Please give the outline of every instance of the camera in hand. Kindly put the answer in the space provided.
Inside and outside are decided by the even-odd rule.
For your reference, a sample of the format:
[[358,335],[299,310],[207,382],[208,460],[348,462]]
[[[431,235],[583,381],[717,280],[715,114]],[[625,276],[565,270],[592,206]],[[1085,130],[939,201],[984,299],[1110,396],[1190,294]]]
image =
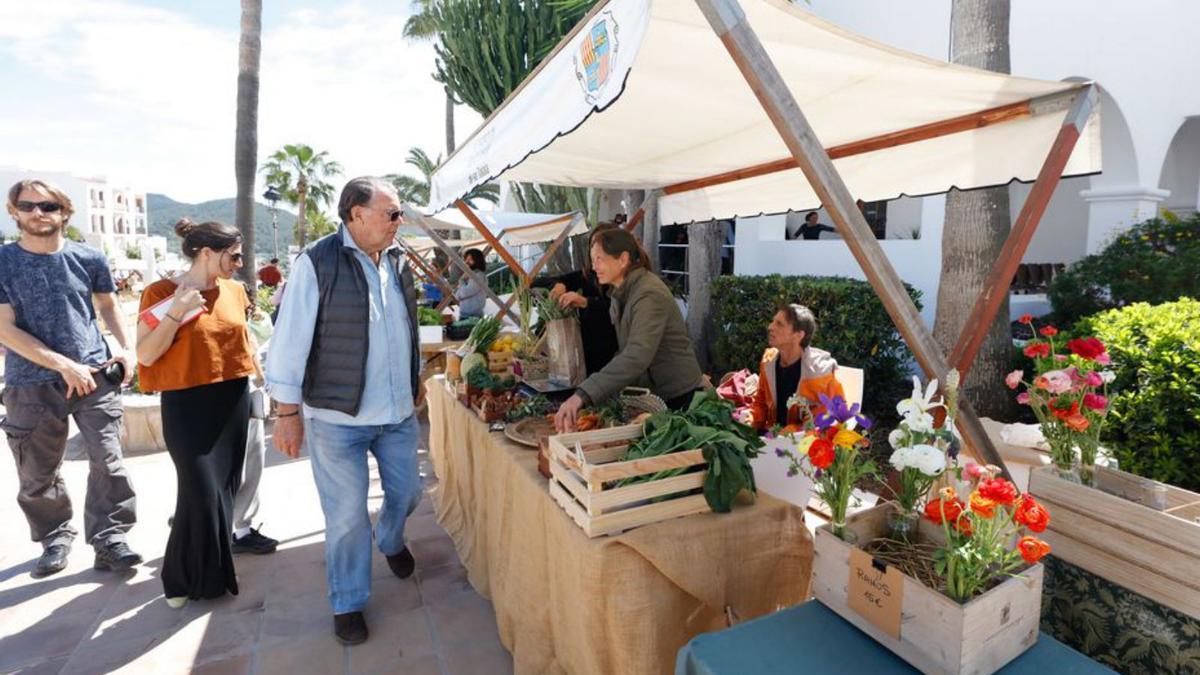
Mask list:
[[125,377],[125,366],[119,361],[113,361],[100,371],[104,378],[110,383],[116,385],[121,385]]

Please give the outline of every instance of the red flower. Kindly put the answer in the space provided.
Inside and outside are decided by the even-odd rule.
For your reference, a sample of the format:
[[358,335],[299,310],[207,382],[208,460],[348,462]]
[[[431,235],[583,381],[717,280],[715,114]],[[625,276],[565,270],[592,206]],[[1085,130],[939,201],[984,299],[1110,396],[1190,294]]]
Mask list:
[[1079,338],[1068,341],[1067,345],[1067,349],[1073,353],[1083,358],[1090,360],[1096,360],[1107,351],[1105,346],[1099,339],[1092,337],[1086,338]]
[[1025,356],[1032,358],[1038,358],[1050,356],[1051,348],[1049,343],[1035,342],[1029,344],[1025,347],[1023,352]]
[[1021,317],[1017,320],[1021,323],[1032,324],[1033,318],[1031,314],[1026,313],[1020,316]]
[[1069,409],[1064,409],[1056,407],[1057,400],[1051,400],[1049,403],[1049,411],[1066,426],[1075,431],[1082,432],[1087,430],[1091,423],[1080,412],[1080,403],[1076,401],[1072,403]]
[[925,515],[927,519],[936,524],[942,524],[945,520],[953,524],[958,520],[964,509],[964,504],[958,499],[953,497],[949,499],[940,499],[933,500],[927,503],[925,509]]
[[1042,336],[1049,337],[1053,337],[1059,333],[1058,329],[1050,325],[1048,325],[1041,328],[1039,332]]
[[1018,543],[1018,549],[1023,559],[1030,564],[1035,564],[1051,550],[1049,545],[1031,536],[1024,536]]
[[835,459],[835,450],[831,441],[823,438],[819,438],[814,440],[809,449],[808,454],[813,466],[822,470],[830,467]]
[[1018,489],[1009,481],[1002,478],[985,479],[980,482],[978,488],[978,492],[980,496],[996,503],[1006,506],[1012,505],[1016,500],[1018,496]]
[[1014,521],[1029,528],[1031,531],[1041,533],[1046,529],[1050,519],[1048,511],[1029,494],[1025,494],[1018,503],[1013,515]]

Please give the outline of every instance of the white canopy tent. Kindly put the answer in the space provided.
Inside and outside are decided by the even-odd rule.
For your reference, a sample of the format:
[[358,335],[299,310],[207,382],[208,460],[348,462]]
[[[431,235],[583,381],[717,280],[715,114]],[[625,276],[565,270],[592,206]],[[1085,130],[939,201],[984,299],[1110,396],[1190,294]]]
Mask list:
[[[1094,83],[1040,81],[966,68],[914,55],[852,34],[785,0],[602,0],[529,77],[431,177],[431,204],[439,209],[457,203],[472,188],[498,178],[570,186],[653,190],[661,223],[681,223],[825,207],[925,373],[943,382],[952,365],[965,377],[1060,177],[1098,172],[1101,168],[1098,96]],[[1012,180],[1036,181],[948,360],[936,343],[854,202],[1006,184]],[[966,441],[989,463],[1004,464],[968,405],[955,420]],[[645,212],[639,208],[626,226],[632,230]]]
[[[788,149],[694,0],[609,0],[559,46],[558,51],[433,174],[431,204],[442,210],[476,186],[499,178],[563,185],[629,189],[668,188],[718,175],[778,163],[795,167]],[[745,0],[740,6],[854,197],[871,201],[992,185],[1035,178],[1073,97],[1085,85],[1074,82],[1047,82],[971,69],[910,54],[847,32],[784,0]],[[658,203],[662,223],[701,221],[820,207],[821,200],[796,167],[732,182],[666,194]],[[1064,171],[1074,176],[1100,170],[1099,114],[1091,116]],[[890,135],[965,117],[956,133],[890,146]],[[599,61],[591,75],[587,60]]]

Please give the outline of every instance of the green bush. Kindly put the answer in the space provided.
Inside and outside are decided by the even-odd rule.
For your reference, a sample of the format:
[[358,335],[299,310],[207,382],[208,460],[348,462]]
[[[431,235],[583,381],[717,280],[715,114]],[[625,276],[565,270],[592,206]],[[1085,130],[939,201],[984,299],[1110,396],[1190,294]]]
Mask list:
[[1187,298],[1154,306],[1142,302],[1082,319],[1075,328],[1076,334],[1093,334],[1105,343],[1112,358],[1116,379],[1110,386],[1112,408],[1102,436],[1102,444],[1113,449],[1121,469],[1143,476],[1193,490],[1200,490],[1200,300]]
[[[747,368],[756,373],[763,350],[767,347],[766,330],[778,306],[784,302],[800,303],[811,308],[819,322],[813,345],[830,352],[840,365],[864,369],[864,411],[879,423],[888,424],[896,420],[895,403],[912,391],[909,367],[910,354],[872,287],[867,282],[837,277],[789,276],[772,275],[768,276],[721,276],[712,280],[714,326],[718,334],[714,358],[719,371],[724,372]],[[906,285],[909,294],[920,308],[920,292]]]
[[1194,214],[1186,220],[1175,218],[1148,220],[1119,235],[1101,252],[1083,258],[1055,278],[1049,288],[1048,295],[1058,320],[1065,324],[1100,311],[1124,306],[1138,302],[1159,303],[1172,301],[1182,297],[1200,297],[1200,214]]

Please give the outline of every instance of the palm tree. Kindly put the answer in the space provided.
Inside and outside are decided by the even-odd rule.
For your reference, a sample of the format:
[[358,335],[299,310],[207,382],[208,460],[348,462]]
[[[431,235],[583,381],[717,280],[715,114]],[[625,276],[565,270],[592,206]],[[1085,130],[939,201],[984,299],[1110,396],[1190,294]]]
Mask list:
[[[1008,187],[964,191],[953,190],[947,195],[942,245],[942,265],[934,330],[935,338],[948,353],[963,327],[1011,228]],[[951,6],[951,62],[1003,73],[1010,73],[1009,32],[1010,0],[953,0]],[[1006,389],[997,386],[1011,365],[1011,341],[1007,296],[963,385],[963,393],[980,415],[998,417],[1010,404]]]
[[[417,10],[408,19],[403,30],[404,37],[416,41],[429,41],[438,35],[438,26],[433,10],[434,0],[416,0]],[[456,102],[451,91],[448,87],[443,86],[445,94],[445,139],[447,155],[452,154],[455,148],[455,136],[454,107]]]
[[283,196],[284,200],[296,207],[298,211],[296,226],[298,244],[303,249],[307,243],[307,216],[314,207],[327,206],[333,202],[334,188],[326,179],[343,173],[339,163],[330,159],[326,151],[317,152],[306,144],[289,144],[273,153],[261,169],[266,175],[267,183],[276,187]]
[[[405,174],[390,174],[384,177],[394,185],[401,201],[419,205],[429,204],[431,176],[441,161],[440,155],[435,161],[421,148],[411,147],[405,163],[417,169],[420,174],[420,178]],[[496,204],[499,200],[499,190],[496,184],[485,184],[473,190],[465,197],[465,201],[474,207],[474,200],[484,200]]]
[[241,36],[239,46],[239,70],[237,82],[237,99],[235,145],[235,172],[237,188],[235,221],[243,239],[243,253],[245,257],[245,264],[239,273],[240,277],[254,288],[256,281],[254,214],[255,168],[257,161],[257,122],[261,44],[261,22],[262,0],[241,0]]

